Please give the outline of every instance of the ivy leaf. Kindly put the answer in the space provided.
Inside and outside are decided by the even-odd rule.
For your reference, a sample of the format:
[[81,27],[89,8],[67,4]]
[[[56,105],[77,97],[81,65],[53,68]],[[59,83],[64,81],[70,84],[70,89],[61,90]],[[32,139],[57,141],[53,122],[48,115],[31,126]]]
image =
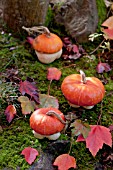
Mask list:
[[72,135],[77,136],[81,134],[82,134],[85,139],[88,135],[91,129],[89,125],[87,123],[83,123],[82,121],[78,119],[79,120],[75,120],[72,124],[71,122],[71,127],[75,127],[72,129]]
[[81,134],[77,139],[77,142],[81,141],[85,141],[86,143],[86,148],[88,148],[92,155],[95,157],[97,153],[100,150],[98,149],[102,149],[103,145],[104,144],[105,144],[111,147],[112,145],[112,136],[110,132],[110,129],[103,126],[97,125],[90,125],[91,129],[91,131],[89,133],[87,138],[85,140],[84,138]]
[[28,97],[24,96],[20,96],[18,99],[18,100],[21,104],[22,112],[24,115],[29,114],[34,111],[34,110],[36,107],[36,105],[34,101],[30,101]]
[[39,99],[40,103],[38,107],[40,108],[53,107],[58,109],[59,107],[58,99],[52,96],[44,94],[39,94]]
[[11,105],[7,106],[7,107],[5,111],[6,118],[9,123],[13,120],[16,114],[16,109],[14,105]]
[[31,165],[34,161],[35,160],[37,155],[39,155],[38,151],[36,149],[29,147],[26,148],[20,153],[25,156],[25,160]]
[[64,166],[65,168],[65,170],[68,170],[70,168],[76,168],[76,162],[75,158],[71,156],[68,154],[63,154],[59,156],[55,159],[55,160],[53,164],[54,166],[58,166],[58,170],[64,170]]
[[59,80],[61,76],[61,74],[62,74],[60,70],[54,67],[50,67],[52,68],[48,68],[47,79],[50,80]]
[[39,97],[38,90],[35,86],[33,82],[30,82],[26,80],[23,82],[21,80],[20,84],[20,88],[19,89],[22,94],[23,95],[27,94],[31,96],[31,98],[37,102],[38,104],[39,102]]
[[111,71],[110,65],[106,63],[101,63],[101,62],[97,65],[96,70],[98,73],[103,73],[104,71],[107,72]]

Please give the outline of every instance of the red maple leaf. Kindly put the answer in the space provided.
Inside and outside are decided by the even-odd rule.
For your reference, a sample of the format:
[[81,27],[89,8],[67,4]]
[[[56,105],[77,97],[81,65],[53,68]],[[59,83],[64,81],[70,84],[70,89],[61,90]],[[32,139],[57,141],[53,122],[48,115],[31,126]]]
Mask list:
[[21,80],[20,84],[20,88],[19,89],[22,94],[23,95],[27,94],[31,96],[32,100],[33,98],[38,104],[39,102],[39,97],[38,90],[33,83],[34,82],[30,82],[26,80],[23,82]]
[[106,72],[111,71],[110,65],[107,63],[101,63],[101,62],[97,65],[96,70],[98,73],[103,73],[105,71]]
[[20,153],[25,156],[25,160],[31,165],[34,161],[35,160],[37,155],[39,155],[38,151],[36,149],[29,147],[26,148]]
[[97,156],[96,155],[100,148],[101,150],[103,146],[103,144],[109,145],[111,148],[112,144],[112,137],[110,131],[110,129],[103,126],[97,125],[90,125],[91,129],[91,130],[88,135],[88,137],[84,139],[82,135],[81,135],[77,138],[77,142],[81,141],[85,141],[86,143],[86,148],[88,148],[90,152],[91,152],[93,156]]
[[71,156],[68,154],[63,154],[59,156],[58,156],[55,160],[53,164],[53,165],[58,166],[58,170],[64,170],[64,166],[65,168],[65,170],[67,170],[72,167],[72,168],[76,168],[76,162],[75,158]]
[[60,70],[54,67],[50,67],[52,68],[48,68],[47,79],[50,80],[59,80],[61,76],[61,74],[62,74]]
[[101,29],[104,34],[105,39],[109,39],[113,40],[113,16],[110,16],[109,18],[102,23],[102,28]]
[[5,111],[6,118],[9,123],[11,122],[16,114],[16,109],[14,105],[11,105],[7,106],[7,107]]

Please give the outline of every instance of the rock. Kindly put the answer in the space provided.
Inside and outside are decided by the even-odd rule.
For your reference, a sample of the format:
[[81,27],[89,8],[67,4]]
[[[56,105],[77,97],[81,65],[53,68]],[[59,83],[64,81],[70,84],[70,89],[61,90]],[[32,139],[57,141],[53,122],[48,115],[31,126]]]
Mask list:
[[86,42],[88,39],[88,35],[91,35],[89,34],[94,33],[97,27],[98,21],[98,14],[96,5],[96,1],[94,0],[65,0],[67,1],[63,3],[62,2],[60,7],[56,5],[54,6],[55,18],[56,23],[64,25],[66,31],[71,37],[76,39],[79,42]]
[[35,163],[33,164],[29,170],[57,170],[55,169],[57,168],[52,165],[56,157],[62,154],[67,153],[68,153],[70,145],[70,142],[69,141],[57,140],[59,141],[51,142],[48,146],[40,156],[39,160]]

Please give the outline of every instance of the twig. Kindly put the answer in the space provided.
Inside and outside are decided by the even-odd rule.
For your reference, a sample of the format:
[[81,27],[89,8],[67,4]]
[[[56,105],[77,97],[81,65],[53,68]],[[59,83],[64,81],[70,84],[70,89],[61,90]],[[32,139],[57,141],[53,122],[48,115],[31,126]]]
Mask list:
[[102,106],[103,106],[101,101],[101,106],[99,118],[98,117],[97,125],[98,125],[102,116]]
[[49,96],[50,92],[50,88],[52,81],[51,79],[50,82],[51,83],[49,83],[47,95]]
[[91,55],[98,50],[101,45],[102,45],[105,40],[104,38],[103,40],[93,51],[89,53]]

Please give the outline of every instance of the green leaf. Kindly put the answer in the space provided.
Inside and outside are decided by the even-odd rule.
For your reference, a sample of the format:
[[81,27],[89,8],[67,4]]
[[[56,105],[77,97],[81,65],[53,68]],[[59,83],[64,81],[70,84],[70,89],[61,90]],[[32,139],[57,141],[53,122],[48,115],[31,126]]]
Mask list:
[[78,135],[82,134],[85,139],[88,135],[90,131],[90,126],[86,123],[84,123],[80,120],[79,119],[75,120],[72,124],[71,122],[71,127],[73,127],[72,131],[72,135],[74,136],[78,136]]
[[58,99],[52,96],[44,94],[39,94],[39,99],[40,103],[38,107],[41,108],[53,107],[58,109],[59,107]]

